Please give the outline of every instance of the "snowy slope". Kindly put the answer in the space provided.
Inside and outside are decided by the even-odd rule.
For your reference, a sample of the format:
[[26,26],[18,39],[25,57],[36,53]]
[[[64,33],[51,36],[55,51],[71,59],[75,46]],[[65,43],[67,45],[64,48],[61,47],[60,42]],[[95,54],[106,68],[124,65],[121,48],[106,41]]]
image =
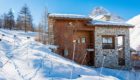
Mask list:
[[140,44],[140,15],[138,15],[134,17],[127,22],[128,23],[134,25],[135,25],[135,27],[131,29],[130,30],[130,41],[131,47],[133,47],[135,49],[140,50],[140,46],[139,48]]
[[96,20],[103,20],[101,18],[106,15],[109,15],[110,17],[110,21],[122,22],[126,21],[121,17],[112,13],[106,9],[102,7],[95,7],[92,12],[91,11],[90,17]]
[[[0,41],[0,80],[128,80],[126,79],[133,80],[134,78],[138,78],[134,80],[139,80],[140,78],[140,74],[139,72],[129,71],[116,70],[104,68],[97,68],[97,69],[79,65],[58,55],[52,52],[50,48],[55,48],[55,46],[51,45],[44,45],[35,41],[34,40],[34,36],[37,34],[32,32],[25,33],[21,31],[12,31],[0,29],[0,39],[2,39],[2,41]],[[26,38],[29,37],[31,38]],[[72,75],[70,74],[73,73]],[[72,70],[73,68],[73,72]],[[101,75],[100,73],[101,71]]]
[[[48,48],[55,48],[55,46],[48,45],[46,46],[42,44],[35,41],[34,40],[34,36],[36,33],[31,32],[25,33],[21,31],[12,31],[0,29],[0,33],[2,41],[0,41],[0,61],[1,65],[0,72],[0,80],[44,80],[49,79],[64,80],[69,79],[72,71],[72,68],[74,68],[72,78],[77,80],[81,80],[85,79],[85,77],[87,78],[87,80],[99,78],[98,75],[99,75],[95,70],[84,67],[81,66],[63,58],[51,52],[52,51]],[[101,79],[102,80],[108,80],[108,79],[112,80],[116,80],[116,78],[112,77],[107,77],[102,76]],[[30,39],[27,39],[27,37],[30,37]],[[83,76],[85,75],[89,75],[87,76]],[[2,36],[3,35],[5,36]]]

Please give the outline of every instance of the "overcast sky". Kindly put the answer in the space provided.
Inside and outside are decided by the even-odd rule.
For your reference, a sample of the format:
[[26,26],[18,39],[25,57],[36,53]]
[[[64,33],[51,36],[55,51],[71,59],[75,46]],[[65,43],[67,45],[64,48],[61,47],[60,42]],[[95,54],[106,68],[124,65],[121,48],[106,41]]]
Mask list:
[[47,7],[49,12],[52,13],[61,13],[78,14],[86,15],[90,14],[90,13],[94,7],[99,6],[101,6],[107,9],[111,12],[124,18],[127,20],[139,14],[140,14],[140,0],[0,0],[0,14],[4,14],[3,13],[8,11],[11,7],[12,8],[15,14],[16,17],[21,8],[24,4],[27,4],[30,9],[32,15],[35,23],[37,24],[40,20],[41,19],[41,15],[43,12],[45,6]]

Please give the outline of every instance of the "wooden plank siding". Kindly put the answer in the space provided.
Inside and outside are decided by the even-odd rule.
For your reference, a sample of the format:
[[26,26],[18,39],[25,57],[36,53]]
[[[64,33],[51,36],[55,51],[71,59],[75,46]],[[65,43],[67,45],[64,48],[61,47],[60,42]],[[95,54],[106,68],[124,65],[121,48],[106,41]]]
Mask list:
[[[87,54],[87,52],[87,50],[86,49],[90,46],[88,45],[92,45],[92,48],[94,48],[94,27],[92,27],[86,26],[87,21],[81,20],[62,20],[57,19],[57,21],[56,19],[53,27],[54,37],[54,44],[59,46],[58,47],[57,53],[67,58],[72,59],[73,51],[73,40],[76,40],[76,44],[75,59],[76,62],[82,64],[82,61],[83,63],[84,64],[89,64],[90,58],[91,58],[90,56],[92,55],[88,54]],[[86,43],[84,44],[80,42],[80,43],[77,42],[79,38],[80,40],[82,37],[86,37]],[[68,50],[68,54],[66,57],[64,54],[64,50]],[[85,61],[83,62],[83,59],[85,55],[87,57],[85,57]]]

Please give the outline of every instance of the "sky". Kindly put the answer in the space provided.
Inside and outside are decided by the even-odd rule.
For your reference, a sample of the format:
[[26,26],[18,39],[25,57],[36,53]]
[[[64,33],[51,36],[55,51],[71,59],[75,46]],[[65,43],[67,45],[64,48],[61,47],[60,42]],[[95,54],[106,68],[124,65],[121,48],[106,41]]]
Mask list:
[[140,0],[0,0],[0,15],[9,11],[10,7],[14,11],[15,17],[16,18],[23,5],[26,4],[29,8],[33,17],[34,23],[37,24],[41,21],[41,15],[42,15],[45,8],[46,6],[47,8],[49,13],[61,13],[70,14],[74,14],[89,15],[93,9],[94,7],[101,6],[105,8],[111,12],[112,13],[118,15],[122,17],[126,20],[128,20],[133,17],[139,14],[140,14]]

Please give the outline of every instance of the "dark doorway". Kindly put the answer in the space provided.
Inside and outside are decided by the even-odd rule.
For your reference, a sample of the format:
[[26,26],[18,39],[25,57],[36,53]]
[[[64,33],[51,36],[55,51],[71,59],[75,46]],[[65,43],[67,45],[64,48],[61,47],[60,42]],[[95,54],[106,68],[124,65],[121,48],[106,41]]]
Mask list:
[[125,37],[122,35],[120,35],[117,37],[118,41],[118,65],[123,66],[125,66],[125,50],[124,52],[125,49],[125,45],[124,47],[125,43]]
[[87,63],[88,66],[94,66],[94,56],[95,58],[94,53],[93,51],[89,51],[91,52],[87,52],[87,59],[89,59]]

